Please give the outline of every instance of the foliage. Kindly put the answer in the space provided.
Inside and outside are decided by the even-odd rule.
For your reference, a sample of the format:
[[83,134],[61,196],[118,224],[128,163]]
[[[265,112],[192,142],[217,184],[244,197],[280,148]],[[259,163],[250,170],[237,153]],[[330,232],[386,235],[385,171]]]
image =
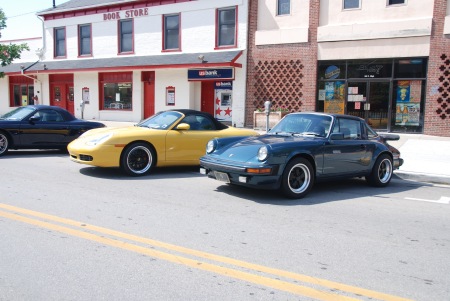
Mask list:
[[[5,44],[0,44],[0,64],[2,67],[6,66],[10,64],[16,59],[20,59],[22,51],[30,49],[26,43],[18,44],[12,44],[10,43],[9,45]],[[7,19],[2,9],[0,7],[0,38],[1,36],[1,30],[5,28],[6,28],[6,19]],[[4,77],[4,72],[0,72],[0,78]]]

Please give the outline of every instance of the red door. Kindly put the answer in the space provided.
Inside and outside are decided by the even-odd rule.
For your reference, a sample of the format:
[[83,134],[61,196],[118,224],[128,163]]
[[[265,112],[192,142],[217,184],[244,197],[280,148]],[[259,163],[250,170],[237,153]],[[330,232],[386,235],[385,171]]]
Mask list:
[[51,74],[50,77],[50,105],[58,106],[67,110],[74,115],[74,93],[73,74]]
[[149,117],[155,114],[155,83],[154,85],[155,79],[155,72],[153,71],[147,71],[142,73],[142,80],[144,84],[144,119]]
[[209,113],[215,116],[215,88],[214,90],[215,82],[213,81],[202,81],[201,84],[201,111]]

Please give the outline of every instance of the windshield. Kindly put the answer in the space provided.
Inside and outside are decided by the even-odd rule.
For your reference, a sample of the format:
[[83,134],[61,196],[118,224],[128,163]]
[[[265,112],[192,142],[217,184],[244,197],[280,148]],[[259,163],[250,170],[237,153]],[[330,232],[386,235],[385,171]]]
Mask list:
[[137,126],[144,127],[146,127],[154,129],[159,129],[163,130],[171,127],[173,123],[174,123],[183,116],[181,113],[173,111],[167,111],[156,114],[149,118],[144,120],[137,124]]
[[32,113],[34,110],[34,108],[28,107],[19,107],[10,112],[7,113],[1,116],[1,119],[10,120],[21,120],[25,117]]
[[307,136],[322,137],[326,137],[330,131],[330,127],[332,122],[332,117],[323,115],[315,114],[294,113],[287,115],[276,125],[270,130],[269,134],[284,135],[298,135]]

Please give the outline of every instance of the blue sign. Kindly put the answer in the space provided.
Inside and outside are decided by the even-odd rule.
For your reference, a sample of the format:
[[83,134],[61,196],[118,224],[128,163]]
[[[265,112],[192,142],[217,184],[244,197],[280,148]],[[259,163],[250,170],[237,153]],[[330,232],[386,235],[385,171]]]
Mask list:
[[234,80],[234,68],[223,68],[211,69],[207,68],[209,69],[188,69],[188,80]]

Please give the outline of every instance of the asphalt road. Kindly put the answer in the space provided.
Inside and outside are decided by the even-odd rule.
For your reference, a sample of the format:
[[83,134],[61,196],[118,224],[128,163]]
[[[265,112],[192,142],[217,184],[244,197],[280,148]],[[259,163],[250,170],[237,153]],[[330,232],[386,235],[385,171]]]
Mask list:
[[419,300],[448,301],[450,294],[450,187],[394,179],[389,187],[382,189],[369,187],[360,179],[316,185],[313,191],[303,200],[286,200],[275,192],[260,191],[228,186],[200,175],[197,168],[174,168],[158,169],[151,175],[138,178],[125,177],[118,169],[95,168],[70,162],[67,154],[45,151],[12,151],[0,160],[1,183],[0,192],[0,300],[354,300]]

